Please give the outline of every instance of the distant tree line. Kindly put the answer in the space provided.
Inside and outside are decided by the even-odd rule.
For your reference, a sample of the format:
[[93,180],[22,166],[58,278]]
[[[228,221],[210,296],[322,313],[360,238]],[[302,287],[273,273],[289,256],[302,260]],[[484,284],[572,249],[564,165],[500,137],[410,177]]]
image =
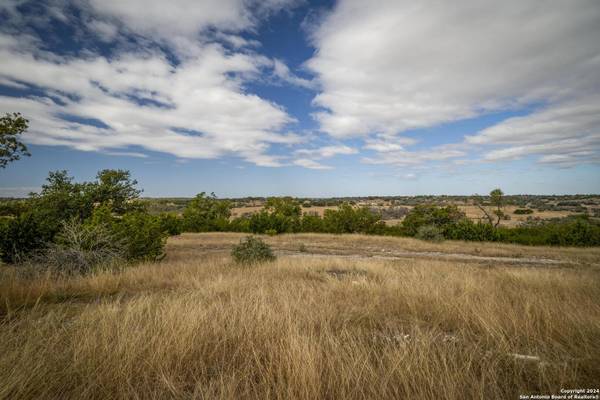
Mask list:
[[420,204],[407,211],[401,224],[390,226],[383,223],[382,210],[343,203],[336,209],[326,209],[322,217],[315,213],[307,212],[303,213],[300,201],[290,197],[275,197],[267,199],[262,210],[252,214],[231,219],[231,201],[217,199],[214,194],[208,195],[201,193],[187,205],[182,218],[178,220],[180,227],[178,231],[198,232],[221,231],[230,231],[260,234],[275,234],[304,232],[340,234],[349,233],[418,237],[420,230],[430,236],[434,233],[436,238],[458,240],[504,242],[531,245],[592,246],[600,245],[600,224],[586,215],[575,216],[558,220],[529,222],[513,228],[500,226],[500,221],[508,217],[503,210],[505,203],[504,195],[500,189],[495,189],[486,200],[480,198],[477,203],[486,216],[483,221],[475,222],[470,219],[455,205],[440,206],[432,204]]
[[[505,215],[503,211],[504,200],[502,191],[496,190],[490,195],[490,200],[477,203],[487,217],[478,222],[471,221],[456,205],[419,204],[401,214],[406,214],[401,224],[389,226],[383,222],[381,210],[344,203],[333,209],[327,209],[322,216],[312,212],[302,212],[302,204],[292,197],[269,197],[259,212],[231,219],[232,202],[203,192],[188,202],[182,214],[165,212],[155,215],[148,212],[147,203],[139,200],[140,192],[127,170],[103,170],[98,173],[94,181],[77,183],[64,171],[51,172],[39,193],[32,194],[28,199],[3,202],[0,207],[0,257],[4,262],[15,263],[59,247],[65,251],[59,253],[85,259],[91,255],[107,253],[97,248],[99,242],[117,244],[119,248],[108,253],[118,253],[125,261],[144,260],[157,260],[163,257],[166,237],[184,232],[204,232],[227,231],[261,234],[277,234],[307,232],[340,234],[349,233],[415,237],[427,240],[444,240],[490,241],[531,245],[600,246],[600,224],[586,215],[547,221],[532,221],[513,228],[504,227],[498,224]],[[73,247],[84,253],[73,253]]]

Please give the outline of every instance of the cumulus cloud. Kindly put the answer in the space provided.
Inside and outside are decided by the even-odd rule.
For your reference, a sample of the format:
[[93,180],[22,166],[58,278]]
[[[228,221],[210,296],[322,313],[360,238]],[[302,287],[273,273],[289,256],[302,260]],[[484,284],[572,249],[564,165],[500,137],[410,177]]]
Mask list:
[[91,6],[97,14],[118,20],[128,29],[144,36],[158,36],[164,38],[169,38],[180,36],[195,38],[203,29],[212,28],[222,31],[237,32],[254,28],[259,19],[286,8],[292,7],[300,1],[296,0],[182,0],[172,1],[167,4],[161,0],[134,0],[120,1],[88,0]]
[[365,143],[364,148],[370,150],[378,152],[383,153],[398,151],[404,150],[406,146],[410,146],[418,142],[413,138],[403,137],[392,135],[379,135],[375,137],[369,137],[365,139]]
[[289,68],[285,63],[278,59],[275,59],[273,63],[273,74],[278,78],[284,82],[289,83],[296,86],[303,87],[309,89],[315,89],[315,83],[314,81],[302,78],[291,72]]
[[596,95],[558,103],[543,108],[526,116],[511,118],[483,130],[477,135],[467,137],[467,142],[476,144],[491,145],[508,145],[502,148],[489,151],[482,157],[487,161],[510,160],[517,159],[532,155],[540,155],[539,162],[567,166],[585,163],[597,163],[600,159],[600,96]]
[[[495,143],[527,144],[539,146],[575,135],[583,136],[591,127],[597,129],[599,121],[591,116],[598,103],[597,93],[600,84],[600,4],[593,0],[526,0],[492,1],[466,0],[446,2],[395,0],[383,0],[367,7],[362,0],[340,0],[334,9],[312,32],[312,40],[318,52],[306,64],[317,76],[322,89],[314,99],[314,104],[322,109],[313,114],[323,131],[336,138],[367,137],[367,149],[391,153],[382,159],[420,159],[422,155],[408,156],[401,143],[394,142],[393,137],[400,132],[478,116],[491,111],[517,109],[534,104],[543,104],[548,108],[527,118],[507,122],[469,139],[470,143],[484,144],[503,137]],[[573,103],[590,114],[579,118],[573,112],[565,120],[561,114]],[[538,152],[541,147],[522,147],[524,151]],[[486,158],[498,158],[498,153],[493,153]],[[560,159],[545,157],[546,161]],[[379,139],[371,138],[378,133]]]
[[317,160],[333,157],[337,155],[348,155],[357,154],[359,150],[345,145],[340,144],[338,145],[331,145],[314,148],[299,149],[294,152],[297,158],[293,163],[307,168],[316,169],[331,169],[332,167],[321,164]]
[[308,156],[312,158],[328,158],[332,157],[336,155],[344,155],[357,154],[358,150],[345,145],[331,145],[329,146],[324,146],[319,148],[311,149],[300,149],[296,151],[296,154],[301,155]]
[[465,156],[467,154],[464,149],[460,148],[463,146],[451,145],[440,145],[427,150],[415,151],[398,150],[396,151],[388,151],[383,153],[379,153],[377,157],[364,157],[363,162],[371,164],[386,164],[405,167],[406,166],[418,166],[425,163],[430,162],[445,161]]
[[[245,91],[243,86],[248,80],[258,79],[276,63],[284,69],[284,64],[253,52],[229,50],[211,39],[217,38],[229,43],[234,48],[254,45],[234,34],[218,31],[202,36],[205,29],[223,29],[228,32],[252,29],[260,16],[290,5],[292,1],[274,0],[262,2],[250,11],[251,1],[235,0],[194,2],[180,1],[171,3],[167,7],[160,1],[92,2],[55,3],[47,6],[60,11],[70,19],[66,5],[79,6],[91,21],[87,27],[104,41],[111,41],[123,30],[147,36],[148,40],[162,40],[181,56],[176,64],[154,46],[139,46],[116,51],[109,57],[88,52],[72,55],[59,55],[45,50],[43,44],[28,33],[0,35],[0,83],[17,88],[33,88],[36,94],[18,97],[0,96],[0,109],[18,110],[30,119],[30,129],[26,136],[27,142],[48,145],[64,145],[81,150],[120,154],[114,150],[135,146],[184,158],[214,158],[226,155],[234,155],[257,165],[270,167],[283,165],[282,157],[269,154],[270,144],[294,144],[299,142],[298,136],[285,130],[285,126],[296,121],[281,106]],[[33,17],[20,15],[15,6],[8,11],[17,19],[22,20]]]
[[322,164],[314,160],[309,159],[305,158],[300,158],[293,161],[293,164],[299,166],[310,169],[322,170],[327,169],[331,169],[332,167],[325,165]]

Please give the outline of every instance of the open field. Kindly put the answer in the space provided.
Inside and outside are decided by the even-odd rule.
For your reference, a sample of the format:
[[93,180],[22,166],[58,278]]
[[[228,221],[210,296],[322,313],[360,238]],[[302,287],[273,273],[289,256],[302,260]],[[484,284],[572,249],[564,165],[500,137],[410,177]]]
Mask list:
[[[265,238],[279,254],[278,261],[250,268],[232,265],[228,252],[240,234],[186,234],[169,240],[165,261],[134,266],[119,273],[104,272],[83,278],[18,277],[14,270],[4,267],[1,282],[0,369],[0,399],[65,398],[105,399],[110,398],[253,398],[344,399],[361,398],[515,398],[524,393],[556,393],[562,388],[597,387],[600,381],[600,249],[561,249],[478,243],[447,242],[434,245],[410,239],[327,235],[285,235]],[[534,260],[523,263],[511,261],[508,257]],[[446,259],[450,255],[482,257]],[[544,260],[561,261],[549,265]]]
[[[511,218],[500,221],[500,225],[506,227],[514,227],[530,219],[548,220],[583,214],[597,219],[600,214],[600,197],[595,195],[557,196],[516,196],[507,196],[507,203],[502,210]],[[473,221],[481,221],[484,217],[483,212],[474,204],[472,196],[399,196],[395,197],[357,197],[322,199],[296,199],[303,205],[302,214],[315,214],[323,217],[326,209],[337,210],[340,203],[349,202],[358,206],[364,206],[377,210],[400,208],[411,209],[417,204],[455,205]],[[228,199],[232,202],[231,219],[261,211],[267,198],[253,198],[251,199]],[[156,213],[168,211],[181,214],[187,203],[191,199],[173,199],[147,198],[143,200],[150,206],[150,211]],[[389,218],[384,218],[386,225],[396,225],[402,222],[402,218]],[[513,214],[516,209],[530,209],[532,214]]]
[[[514,205],[507,205],[502,209],[511,219],[499,221],[501,226],[510,227],[515,227],[531,218],[536,219],[547,220],[557,218],[563,218],[581,213],[580,211],[558,210],[541,210],[533,209],[531,214],[522,215],[514,214],[514,211],[521,208],[528,208]],[[456,204],[460,210],[464,212],[468,218],[474,221],[479,221],[486,222],[484,213],[475,205],[462,202],[450,202],[446,204]],[[262,210],[262,205],[256,204],[256,205],[237,207],[232,208],[230,217],[234,218],[258,212]],[[322,217],[326,209],[336,210],[338,206],[312,206],[312,207],[302,207],[302,213],[316,214]],[[360,206],[369,206],[375,210],[393,206],[389,202],[378,201],[374,202],[363,202],[356,203]],[[596,215],[600,209],[600,205],[585,207],[589,215]],[[402,219],[388,219],[384,222],[389,225],[395,225],[401,223]],[[414,206],[406,204],[395,203],[393,207],[404,207],[410,210]]]

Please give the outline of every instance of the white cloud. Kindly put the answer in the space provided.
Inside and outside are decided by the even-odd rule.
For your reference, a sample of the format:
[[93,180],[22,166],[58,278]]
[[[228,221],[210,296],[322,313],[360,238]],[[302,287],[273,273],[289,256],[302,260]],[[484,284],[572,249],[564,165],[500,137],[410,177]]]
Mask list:
[[[149,150],[169,153],[179,157],[198,158],[213,158],[229,153],[241,155],[245,159],[260,165],[273,165],[275,161],[265,154],[269,143],[295,143],[298,139],[293,135],[280,133],[281,128],[294,120],[282,108],[254,95],[244,93],[240,87],[241,79],[234,75],[259,73],[261,63],[251,56],[242,54],[228,55],[217,45],[206,45],[197,59],[190,59],[174,67],[160,54],[129,54],[110,60],[98,56],[85,59],[43,59],[43,53],[34,54],[22,53],[7,47],[0,47],[0,57],[5,61],[0,66],[0,76],[6,79],[36,85],[61,98],[64,104],[57,103],[46,97],[28,98],[0,97],[1,108],[19,110],[31,120],[31,127],[27,139],[31,143],[68,145],[83,150],[117,149],[132,145],[139,145]],[[62,114],[101,121],[109,127],[103,128],[65,121]],[[172,128],[184,128],[202,133],[194,136],[176,132]]]
[[366,157],[361,160],[364,162],[370,164],[387,164],[397,166],[418,166],[425,163],[430,162],[445,161],[465,156],[467,154],[464,149],[460,148],[463,146],[451,145],[440,145],[427,150],[417,151],[407,151],[405,150],[391,151],[380,153],[375,157]]
[[275,76],[285,82],[289,83],[293,85],[311,89],[315,89],[315,82],[307,79],[301,78],[291,72],[288,66],[283,62],[281,60],[275,59],[273,63],[273,72]]
[[89,2],[95,12],[102,16],[117,19],[128,29],[141,35],[168,38],[180,36],[196,39],[198,34],[204,29],[213,28],[222,31],[236,32],[253,28],[259,19],[270,14],[295,5],[299,1],[295,0],[184,0],[169,1],[168,4],[161,0],[134,0],[120,1],[90,0]]
[[115,25],[104,21],[98,20],[91,20],[88,24],[89,29],[96,33],[96,34],[102,41],[107,42],[111,42],[115,40],[118,34],[118,27]]
[[[296,121],[281,106],[245,91],[244,84],[265,74],[270,74],[276,62],[281,70],[287,70],[290,81],[295,78],[280,60],[272,60],[253,52],[228,50],[213,40],[217,39],[236,48],[257,45],[230,32],[253,29],[260,18],[297,2],[290,0],[273,0],[261,2],[236,0],[202,1],[175,1],[166,6],[162,1],[92,2],[70,3],[81,7],[91,31],[105,41],[111,41],[122,29],[165,43],[180,56],[180,63],[172,64],[163,53],[144,46],[122,48],[109,58],[85,52],[78,57],[57,55],[44,51],[43,43],[31,35],[0,34],[0,82],[20,88],[25,84],[42,89],[46,95],[26,98],[0,96],[0,108],[20,111],[30,119],[30,128],[24,139],[31,143],[68,146],[81,150],[111,152],[131,146],[139,146],[147,150],[167,153],[182,158],[214,158],[231,154],[261,166],[282,166],[282,157],[269,154],[270,143],[293,144],[300,142],[298,136],[284,130],[285,126]],[[22,16],[15,7],[7,8],[12,14],[11,20],[25,21],[37,16]],[[65,1],[46,6],[55,10],[54,14],[66,15]],[[224,30],[214,32],[202,33],[209,28]]]
[[296,151],[296,154],[305,156],[313,158],[328,158],[332,157],[336,155],[349,155],[358,153],[358,150],[345,145],[332,145],[328,146],[324,146],[319,148],[311,149],[300,149]]
[[339,145],[331,145],[307,149],[299,149],[294,152],[297,158],[297,159],[293,161],[293,164],[313,169],[331,169],[332,167],[320,163],[316,160],[333,157],[337,155],[350,155],[359,153],[357,149],[341,144]]
[[293,161],[293,164],[296,165],[306,168],[320,170],[331,169],[332,167],[325,165],[321,164],[318,162],[310,159],[304,158],[300,158]]
[[487,161],[510,160],[517,159],[532,155],[542,156],[538,160],[543,163],[556,164],[567,166],[583,163],[596,162],[600,161],[600,96],[597,95],[551,105],[526,116],[511,118],[483,130],[478,135],[466,137],[467,142],[484,145],[502,145],[507,146],[487,152],[483,158]]
[[[482,132],[482,136],[469,139],[471,143],[487,143],[497,136],[514,143],[543,145],[558,139],[575,136],[584,137],[585,133],[600,126],[597,116],[598,98],[592,96],[600,86],[600,3],[594,0],[525,0],[491,1],[465,0],[448,2],[389,0],[367,5],[363,0],[341,0],[312,33],[312,40],[318,51],[306,66],[316,73],[322,90],[314,99],[315,105],[323,108],[314,114],[323,131],[337,138],[367,137],[365,148],[390,154],[381,158],[393,161],[403,159],[413,161],[426,158],[423,154],[409,155],[393,137],[401,132],[477,116],[490,111],[516,109],[538,103],[548,104],[547,113],[520,120],[524,127],[514,127],[515,121]],[[573,101],[577,102],[581,110],[596,110],[595,117],[590,114],[580,118],[571,113],[568,122],[558,113]],[[539,152],[539,147],[521,150]],[[545,157],[545,163],[560,159]],[[499,152],[487,157],[498,159]],[[383,134],[374,140],[373,134]]]
[[414,138],[403,137],[392,135],[379,135],[376,137],[372,137],[366,138],[364,148],[370,150],[378,152],[383,153],[398,151],[404,150],[406,146],[410,146],[418,142]]

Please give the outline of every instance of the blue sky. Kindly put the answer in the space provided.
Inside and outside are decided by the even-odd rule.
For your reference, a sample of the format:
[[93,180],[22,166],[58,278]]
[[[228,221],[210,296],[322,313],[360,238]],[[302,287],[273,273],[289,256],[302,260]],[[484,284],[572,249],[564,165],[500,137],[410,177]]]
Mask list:
[[323,197],[334,196],[486,193],[499,185],[508,193],[600,193],[600,6],[597,1],[522,0],[484,3],[468,0],[449,3],[345,0],[316,2],[297,0],[178,0],[166,7],[162,1],[47,0],[43,1],[4,0],[0,7],[0,113],[19,111],[30,120],[30,128],[23,138],[33,154],[0,170],[0,196],[19,196],[38,190],[50,170],[65,169],[79,180],[91,180],[100,168],[130,169],[147,196],[191,196],[203,190],[223,197],[282,195]]

